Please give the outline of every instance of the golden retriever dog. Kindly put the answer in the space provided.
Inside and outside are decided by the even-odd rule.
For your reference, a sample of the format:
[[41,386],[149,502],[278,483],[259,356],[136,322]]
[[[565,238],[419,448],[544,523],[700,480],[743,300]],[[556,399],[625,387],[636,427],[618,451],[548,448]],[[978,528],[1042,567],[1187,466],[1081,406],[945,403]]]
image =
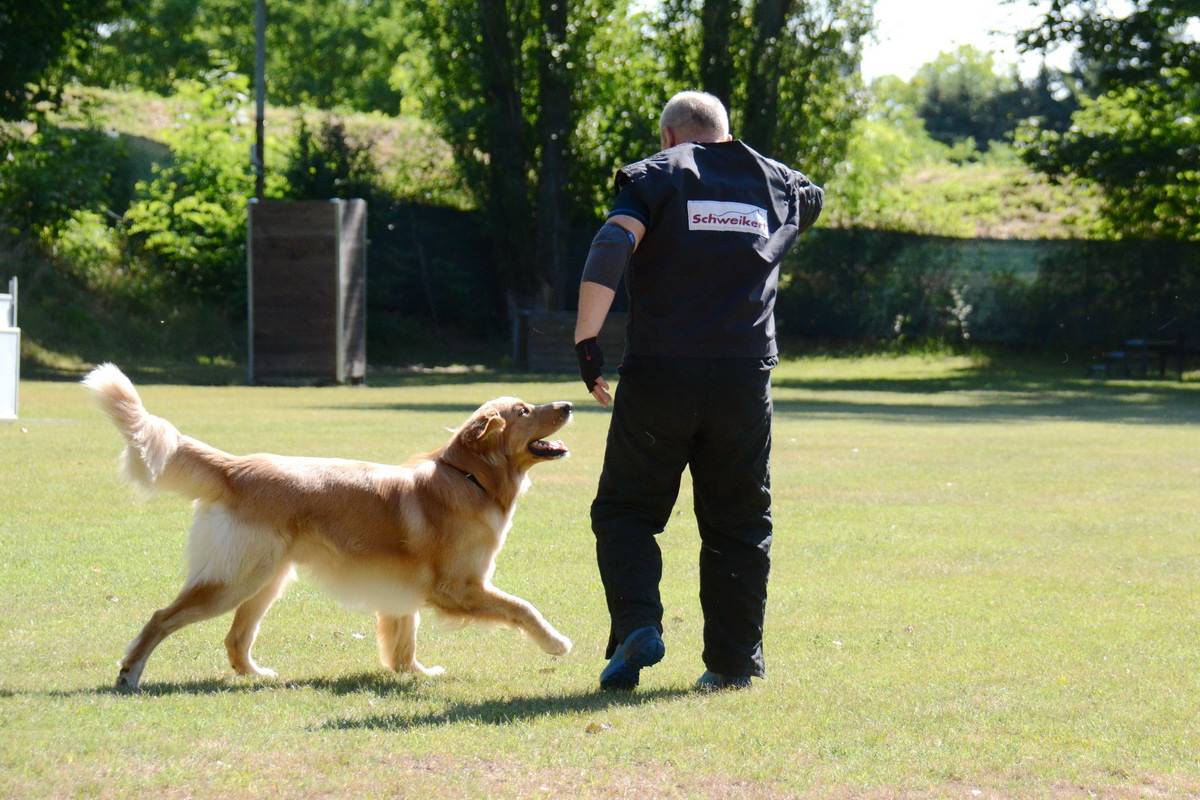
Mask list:
[[511,524],[517,499],[528,488],[530,467],[568,455],[564,444],[546,440],[569,421],[573,405],[565,401],[535,406],[507,396],[484,404],[437,450],[399,467],[341,459],[229,454],[180,433],[170,422],[147,413],[132,383],[115,365],[103,363],[83,380],[127,441],[122,456],[123,477],[149,491],[174,491],[194,500],[194,516],[187,544],[188,570],[183,589],[170,605],[154,613],[129,647],[120,667],[116,686],[136,688],[150,654],[165,637],[187,625],[235,611],[225,644],[232,668],[238,673],[273,677],[276,673],[255,663],[250,652],[263,616],[301,566],[344,604],[376,610],[379,659],[389,670],[433,675],[443,669],[422,667],[414,654],[420,607],[428,606],[461,622],[478,621],[514,627],[551,655],[566,655],[573,646],[529,602],[498,590],[491,582],[496,558]]

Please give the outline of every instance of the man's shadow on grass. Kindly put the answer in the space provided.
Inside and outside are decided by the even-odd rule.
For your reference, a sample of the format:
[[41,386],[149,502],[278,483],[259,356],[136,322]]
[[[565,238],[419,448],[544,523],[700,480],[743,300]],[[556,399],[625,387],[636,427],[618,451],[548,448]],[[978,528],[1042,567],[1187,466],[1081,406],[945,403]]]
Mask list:
[[416,714],[395,713],[335,718],[318,727],[323,731],[372,730],[390,730],[403,731],[421,728],[467,723],[477,725],[509,725],[539,718],[596,713],[615,707],[630,707],[678,699],[695,694],[693,690],[675,687],[629,692],[608,692],[597,689],[576,693],[498,698],[473,702],[451,704],[441,710]]

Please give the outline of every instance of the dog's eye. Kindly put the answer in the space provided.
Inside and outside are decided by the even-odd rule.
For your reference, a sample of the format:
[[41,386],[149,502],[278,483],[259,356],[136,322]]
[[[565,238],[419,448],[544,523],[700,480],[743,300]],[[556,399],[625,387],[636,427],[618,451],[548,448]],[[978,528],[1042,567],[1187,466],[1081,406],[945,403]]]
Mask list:
[[519,416],[526,416],[531,413],[531,409],[525,406],[521,406],[518,411]]

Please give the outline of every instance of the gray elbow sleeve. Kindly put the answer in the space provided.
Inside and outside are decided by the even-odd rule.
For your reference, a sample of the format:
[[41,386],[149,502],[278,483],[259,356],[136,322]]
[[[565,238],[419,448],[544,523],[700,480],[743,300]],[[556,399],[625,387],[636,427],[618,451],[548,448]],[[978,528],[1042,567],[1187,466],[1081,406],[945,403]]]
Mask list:
[[635,240],[633,234],[617,224],[609,222],[603,225],[594,238],[583,270],[582,281],[597,283],[616,291],[633,252]]

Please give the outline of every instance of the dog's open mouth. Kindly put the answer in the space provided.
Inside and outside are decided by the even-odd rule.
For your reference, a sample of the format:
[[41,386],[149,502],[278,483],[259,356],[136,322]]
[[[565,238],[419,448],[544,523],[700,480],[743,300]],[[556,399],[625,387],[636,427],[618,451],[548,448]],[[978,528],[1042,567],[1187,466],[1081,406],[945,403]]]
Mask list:
[[555,459],[563,457],[569,454],[569,450],[562,441],[548,441],[539,439],[529,443],[528,447],[528,451],[536,457],[546,459]]

